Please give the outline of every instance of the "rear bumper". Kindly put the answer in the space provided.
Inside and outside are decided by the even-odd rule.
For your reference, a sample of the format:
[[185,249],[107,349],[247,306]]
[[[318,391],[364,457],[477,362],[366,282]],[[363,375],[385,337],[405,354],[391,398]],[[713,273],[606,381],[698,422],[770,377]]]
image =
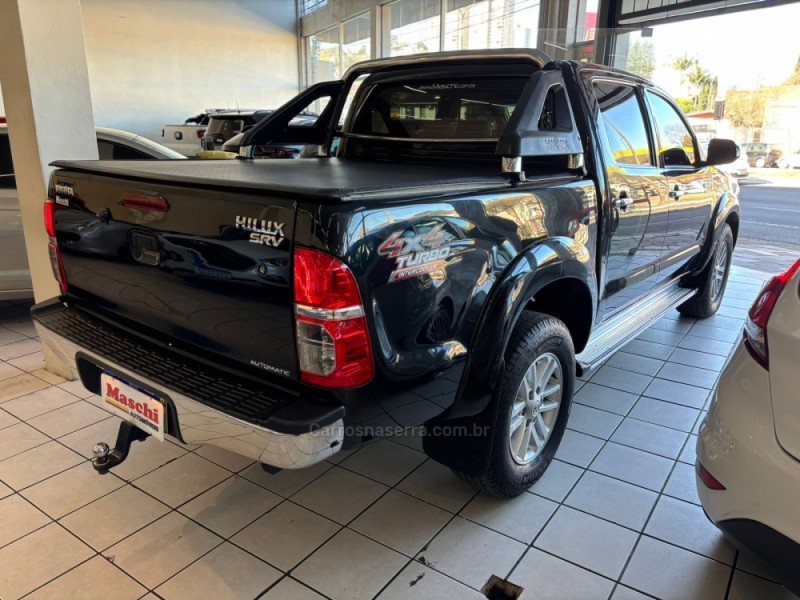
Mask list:
[[697,447],[697,460],[727,489],[711,491],[697,478],[697,487],[701,502],[709,517],[732,541],[762,558],[781,576],[786,585],[797,591],[800,579],[796,566],[800,561],[800,523],[797,518],[797,499],[800,495],[800,463],[781,447],[776,437],[772,409],[769,373],[757,364],[740,342],[724,369],[708,414],[701,427]]
[[800,573],[796,567],[800,562],[800,544],[761,522],[744,519],[736,519],[716,523],[731,542],[738,547],[755,555],[773,570],[782,583],[796,594],[800,592]]
[[[254,423],[241,415],[200,401],[183,375],[197,369],[191,360],[152,345],[106,323],[97,321],[75,309],[66,307],[58,301],[49,301],[33,307],[32,314],[37,331],[42,341],[70,368],[74,379],[80,379],[89,391],[99,392],[99,373],[106,370],[127,378],[161,397],[167,404],[167,434],[183,443],[214,445],[278,468],[291,469],[307,467],[330,457],[342,448],[344,428],[344,409],[299,399],[288,402],[278,402],[272,407],[253,413],[262,423]],[[152,361],[164,360],[172,381],[181,381],[180,389],[165,382],[165,376],[157,371],[138,368],[121,359],[120,345],[128,344]],[[249,381],[221,378],[218,371],[206,378],[214,387],[215,397],[244,396],[243,402],[251,400],[248,389],[257,387]],[[98,396],[98,405],[106,410]]]

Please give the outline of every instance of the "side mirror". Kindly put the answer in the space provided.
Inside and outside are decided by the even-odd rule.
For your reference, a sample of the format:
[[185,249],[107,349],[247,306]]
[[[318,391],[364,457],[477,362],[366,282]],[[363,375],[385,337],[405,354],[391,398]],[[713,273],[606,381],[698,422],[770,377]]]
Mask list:
[[680,166],[691,166],[691,161],[684,148],[670,148],[661,152],[662,163],[665,167]]
[[734,162],[739,156],[739,148],[732,140],[717,138],[713,138],[709,143],[707,155],[706,165],[711,166],[729,164]]

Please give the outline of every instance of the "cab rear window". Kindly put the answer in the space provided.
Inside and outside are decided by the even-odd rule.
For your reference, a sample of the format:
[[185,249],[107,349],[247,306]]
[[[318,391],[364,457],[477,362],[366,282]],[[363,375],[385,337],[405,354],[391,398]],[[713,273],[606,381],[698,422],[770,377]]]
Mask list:
[[377,137],[425,140],[496,141],[506,125],[527,81],[526,77],[468,78],[416,81],[412,83],[376,85],[368,94],[364,104],[359,111],[360,116],[352,128],[352,133]]

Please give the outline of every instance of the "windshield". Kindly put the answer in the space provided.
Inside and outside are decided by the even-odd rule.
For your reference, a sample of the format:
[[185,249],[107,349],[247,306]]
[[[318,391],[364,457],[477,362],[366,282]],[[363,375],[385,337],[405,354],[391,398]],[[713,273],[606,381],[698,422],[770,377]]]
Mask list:
[[359,113],[359,117],[353,128],[353,133],[370,136],[426,140],[496,141],[506,125],[527,81],[526,77],[467,77],[417,81],[412,84],[387,84],[374,86]]

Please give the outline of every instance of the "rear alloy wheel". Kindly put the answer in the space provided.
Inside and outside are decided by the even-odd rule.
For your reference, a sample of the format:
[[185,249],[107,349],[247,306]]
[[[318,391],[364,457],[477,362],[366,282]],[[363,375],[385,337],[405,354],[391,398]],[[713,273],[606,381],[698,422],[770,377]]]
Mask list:
[[537,357],[523,377],[516,395],[511,414],[511,422],[508,435],[509,446],[514,460],[521,465],[527,465],[540,455],[546,446],[555,425],[561,404],[563,374],[559,360],[554,354],[548,352]]
[[719,230],[710,262],[700,277],[702,282],[696,295],[678,307],[679,312],[685,315],[698,318],[708,318],[717,312],[723,298],[728,278],[732,256],[734,248],[733,235],[730,227],[726,222]]
[[575,370],[575,354],[569,331],[562,321],[546,314],[526,311],[520,318],[511,336],[505,354],[505,367],[501,385],[496,398],[498,412],[493,433],[488,468],[482,476],[470,476],[455,472],[463,479],[480,487],[492,495],[503,497],[514,497],[524,492],[540,478],[554,457],[566,427],[574,388]]

